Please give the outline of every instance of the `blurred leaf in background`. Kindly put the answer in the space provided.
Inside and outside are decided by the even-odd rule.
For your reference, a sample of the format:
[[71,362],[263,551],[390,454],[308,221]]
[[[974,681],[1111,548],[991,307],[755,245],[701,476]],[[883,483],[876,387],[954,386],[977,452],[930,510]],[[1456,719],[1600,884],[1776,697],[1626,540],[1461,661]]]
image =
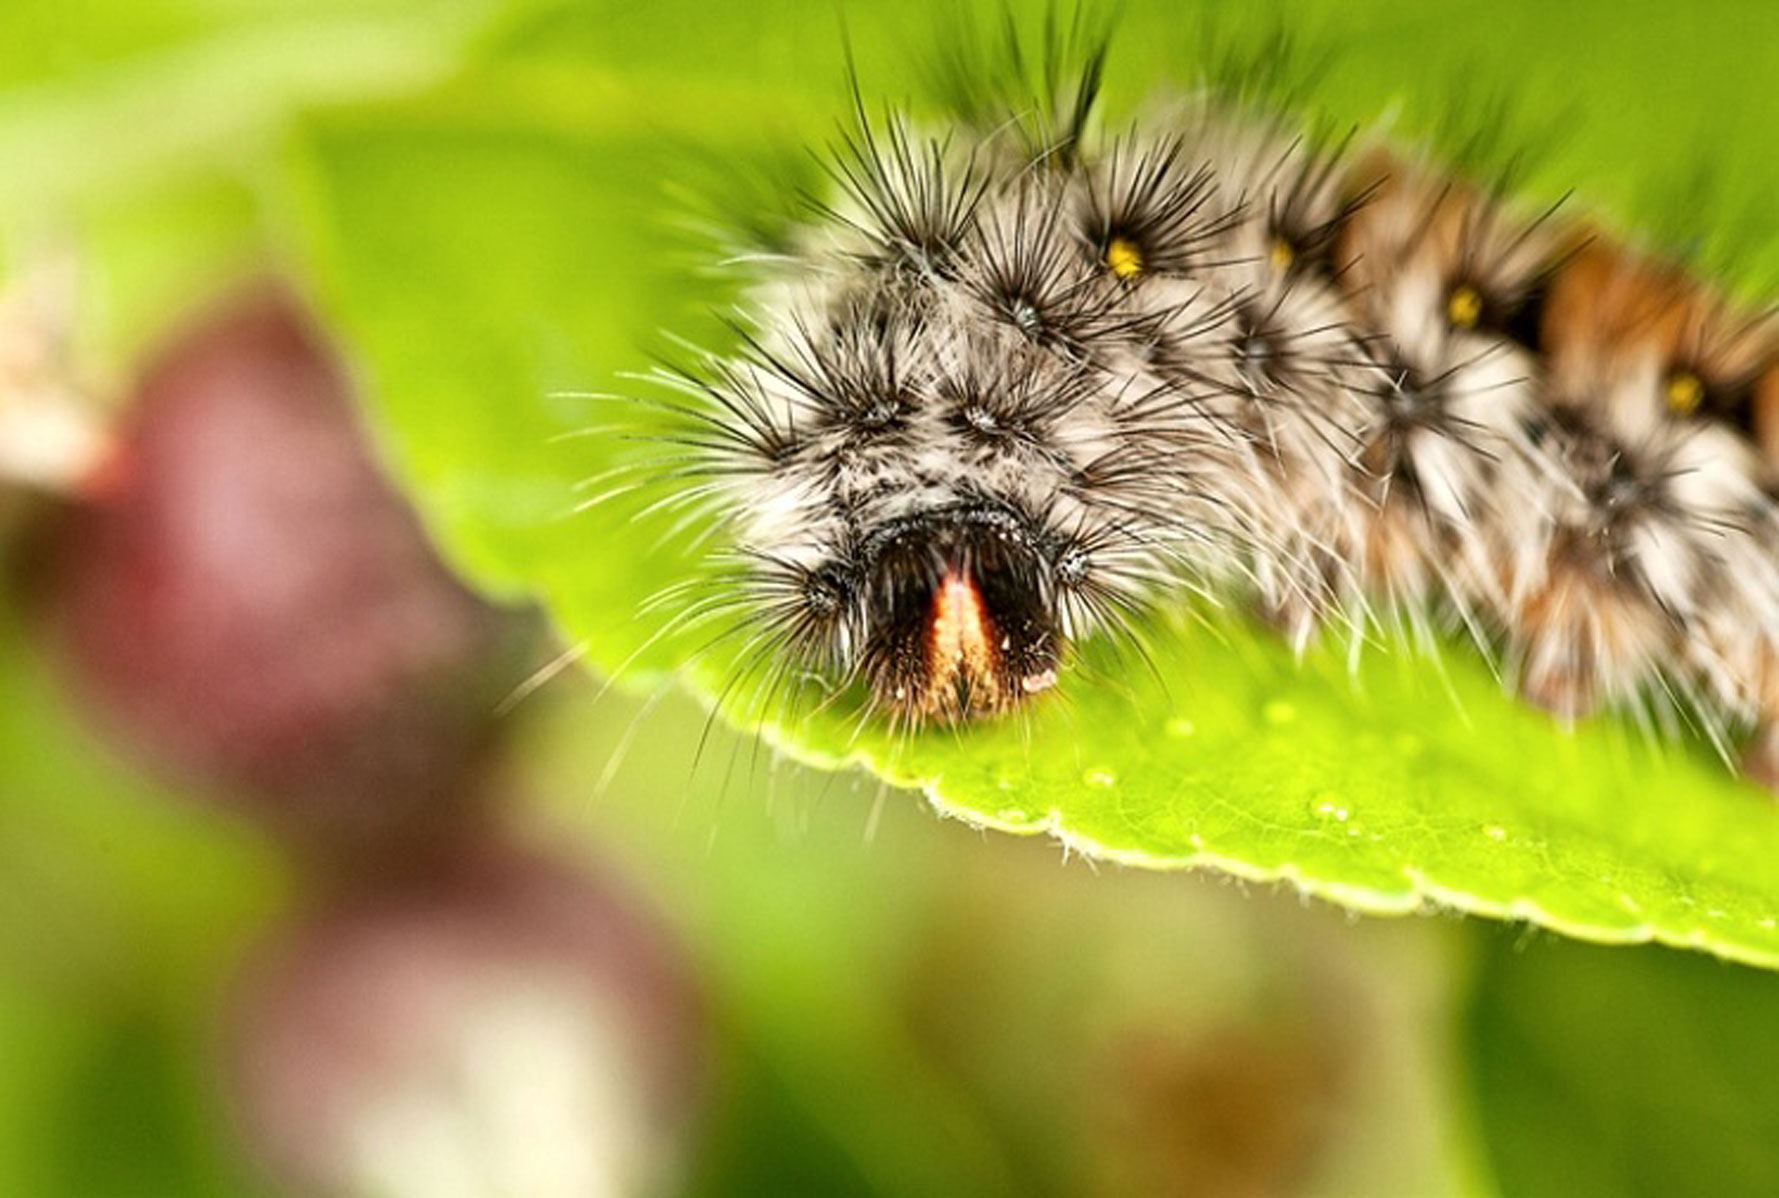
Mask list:
[[1737,969],[1698,956],[1660,950],[1623,953],[1544,941],[1520,944],[1501,934],[1487,946],[1465,1033],[1491,1158],[1503,1192],[1518,1195],[1608,1193],[1625,1195],[1758,1194],[1779,1191],[1779,1160],[1772,1089],[1779,1072],[1779,1045],[1770,1031],[1779,992],[1772,975]]

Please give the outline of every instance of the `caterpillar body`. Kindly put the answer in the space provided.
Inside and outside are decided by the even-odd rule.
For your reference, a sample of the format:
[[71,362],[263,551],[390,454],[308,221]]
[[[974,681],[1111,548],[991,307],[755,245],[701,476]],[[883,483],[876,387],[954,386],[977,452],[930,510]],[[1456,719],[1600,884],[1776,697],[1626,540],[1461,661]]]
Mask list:
[[1316,145],[1275,114],[1215,91],[1162,98],[1128,128],[1105,130],[1095,114],[1102,55],[1095,52],[1071,87],[1037,97],[963,103],[951,128],[930,131],[894,111],[873,119],[862,104],[830,164],[832,189],[775,254],[755,255],[735,351],[659,377],[673,388],[694,495],[724,532],[724,598],[699,613],[738,611],[748,659],[863,687],[884,719],[909,725],[1000,716],[1053,688],[1085,636],[1136,637],[1142,612],[1193,595],[1252,608],[1299,648],[1321,636],[1462,629],[1522,696],[1569,721],[1599,709],[1685,710],[1725,745],[1732,729],[1752,729],[1741,756],[1751,777],[1779,787],[1779,341],[1765,316],[1742,311],[1702,281],[1558,210],[1522,213],[1503,192],[1387,143]]

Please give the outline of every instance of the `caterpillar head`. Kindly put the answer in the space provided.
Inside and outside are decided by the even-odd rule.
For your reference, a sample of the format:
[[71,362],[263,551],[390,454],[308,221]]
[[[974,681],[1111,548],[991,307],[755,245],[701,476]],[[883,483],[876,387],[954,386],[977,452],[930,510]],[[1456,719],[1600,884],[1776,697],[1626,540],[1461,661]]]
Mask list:
[[1072,641],[1095,628],[1120,629],[1180,558],[1182,541],[1204,530],[1178,450],[1192,433],[1177,398],[1112,383],[1097,369],[1049,354],[1002,330],[974,339],[942,315],[865,329],[847,315],[844,335],[803,339],[724,366],[701,419],[722,435],[692,434],[721,517],[741,553],[740,603],[762,656],[788,661],[833,683],[864,682],[874,705],[906,723],[955,722],[1003,712],[1052,687]]
[[670,382],[687,395],[684,467],[743,562],[736,589],[750,652],[789,673],[814,673],[832,685],[862,681],[876,706],[906,723],[955,722],[1003,712],[1052,687],[1073,641],[1100,629],[1124,633],[1155,595],[1232,566],[1257,457],[1248,434],[1222,418],[1213,380],[1234,310],[1219,288],[1177,275],[1227,229],[1206,214],[1206,175],[1177,145],[1128,150],[1100,174],[1073,160],[995,172],[972,154],[955,163],[942,142],[919,142],[895,126],[882,139],[863,133],[842,159],[841,199],[799,252],[763,271],[745,306],[738,352]]

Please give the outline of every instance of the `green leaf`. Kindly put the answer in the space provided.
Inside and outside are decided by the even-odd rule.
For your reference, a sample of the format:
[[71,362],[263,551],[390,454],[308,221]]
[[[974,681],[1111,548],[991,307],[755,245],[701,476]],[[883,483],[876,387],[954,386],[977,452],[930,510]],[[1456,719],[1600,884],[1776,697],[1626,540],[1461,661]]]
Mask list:
[[1770,1032],[1779,983],[1772,975],[1655,948],[1625,953],[1557,943],[1519,943],[1498,935],[1486,957],[1465,1033],[1481,1126],[1501,1192],[1527,1198],[1563,1195],[1753,1195],[1779,1193],[1779,1043]]
[[0,7],[0,185],[0,281],[43,260],[68,261],[77,268],[75,362],[80,380],[95,391],[132,376],[140,360],[198,304],[214,301],[216,292],[268,268],[267,211],[278,207],[267,161],[292,114],[313,106],[401,95],[430,85],[458,69],[466,47],[498,13],[510,18],[522,5],[494,0],[11,0]]
[[246,947],[288,891],[287,872],[266,840],[195,795],[150,782],[82,722],[50,662],[30,644],[31,628],[11,601],[0,610],[0,761],[6,762],[6,789],[0,805],[0,867],[14,900],[0,905],[0,1136],[0,1192],[40,1194],[239,1194],[249,1182],[222,1125],[223,1101],[214,1075],[221,1004]]
[[[637,680],[675,670],[704,696],[720,693],[733,662],[689,636],[667,636],[649,598],[696,569],[696,551],[645,506],[654,490],[577,515],[575,485],[636,450],[619,436],[570,434],[614,419],[614,407],[565,393],[621,389],[618,372],[645,368],[663,328],[714,337],[705,308],[726,298],[673,227],[685,211],[670,189],[719,159],[738,181],[776,168],[787,138],[824,139],[844,105],[838,36],[813,2],[706,29],[699,5],[585,11],[513,34],[481,69],[423,102],[340,113],[312,121],[293,156],[306,244],[321,301],[353,347],[392,461],[422,503],[447,553],[492,588],[539,595],[596,667]],[[1658,940],[1779,966],[1779,812],[1699,745],[1664,745],[1612,721],[1567,732],[1510,699],[1468,651],[1368,653],[1355,675],[1333,654],[1296,663],[1268,632],[1228,618],[1205,627],[1185,614],[1154,629],[1152,671],[1090,645],[1054,700],[1001,725],[897,739],[838,710],[800,720],[758,719],[745,702],[725,711],[806,760],[861,762],[891,782],[924,787],[941,810],[997,829],[1054,834],[1082,852],[1154,867],[1212,866],[1380,913],[1438,906],[1532,921],[1591,940]],[[1779,246],[1734,233],[1736,203],[1779,193],[1779,160],[1766,130],[1779,126],[1779,94],[1762,85],[1755,47],[1779,40],[1779,14],[1751,6],[1736,23],[1635,15],[1601,2],[1551,8],[1531,0],[1493,5],[1462,32],[1407,0],[1351,8],[1319,0],[1302,18],[1340,50],[1310,95],[1336,120],[1369,121],[1393,109],[1403,130],[1439,128],[1457,93],[1513,92],[1523,112],[1561,118],[1523,184],[1530,199],[1576,185],[1584,208],[1617,213],[1634,230],[1656,227],[1677,179],[1700,177],[1690,146],[1714,167],[1719,204],[1686,208],[1704,244],[1731,238],[1742,282],[1771,273]],[[1127,106],[1200,46],[1204,22],[1172,5],[1131,3],[1111,81]],[[848,10],[865,84],[908,90],[906,8],[862,3]],[[1255,43],[1265,27],[1222,27],[1222,38]],[[1519,118],[1503,139],[1545,127]]]
[[0,11],[0,161],[9,165],[0,178],[0,219],[28,213],[40,219],[62,219],[66,206],[105,188],[189,171],[241,165],[293,111],[305,106],[400,94],[446,75],[458,62],[459,48],[486,20],[496,0],[372,0],[234,0],[223,5],[180,0],[86,0],[72,7],[47,0],[17,0]]

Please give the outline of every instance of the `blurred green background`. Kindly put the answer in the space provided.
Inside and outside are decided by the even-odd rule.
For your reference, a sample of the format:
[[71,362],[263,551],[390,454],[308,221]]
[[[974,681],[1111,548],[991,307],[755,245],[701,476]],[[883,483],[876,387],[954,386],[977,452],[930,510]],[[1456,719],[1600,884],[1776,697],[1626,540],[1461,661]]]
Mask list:
[[[684,1142],[684,1188],[699,1194],[1779,1194],[1779,979],[1670,949],[1598,949],[1456,916],[1362,921],[1279,889],[1072,860],[1055,843],[994,835],[935,818],[914,795],[776,760],[646,673],[608,691],[571,671],[513,709],[498,787],[512,834],[624,881],[662,914],[708,1003],[706,1082]],[[71,246],[82,267],[74,356],[97,393],[119,397],[174,330],[246,279],[281,273],[345,328],[424,305],[403,255],[476,251],[448,227],[413,229],[347,297],[338,239],[315,231],[342,194],[368,207],[409,173],[456,161],[488,190],[455,211],[523,231],[534,212],[511,196],[536,188],[539,212],[580,204],[600,258],[488,272],[488,291],[457,301],[508,325],[540,303],[508,280],[559,276],[584,306],[537,312],[535,360],[553,365],[485,403],[537,404],[589,354],[630,365],[654,328],[709,332],[708,304],[722,297],[668,211],[752,168],[768,183],[800,170],[790,146],[830,136],[841,87],[843,22],[865,75],[896,96],[937,10],[888,4],[566,4],[535,0],[10,0],[0,15],[0,263],[13,267]],[[100,737],[42,652],[16,596],[0,630],[0,1195],[153,1195],[273,1193],[227,1087],[228,1015],[244,962],[319,886],[253,821],[149,778]],[[1595,175],[1528,173],[1531,196],[1578,184],[1632,225],[1666,236],[1709,161],[1714,195],[1771,196],[1779,157],[1736,101],[1779,50],[1765,6],[1649,7],[1577,3],[1556,14],[1372,2],[1359,15],[1330,3],[1217,17],[1337,38],[1346,19],[1380,32],[1320,83],[1337,111],[1419,99],[1419,129],[1450,115],[1470,31],[1527,44],[1522,127],[1555,126]],[[502,494],[512,524],[500,538],[469,525],[478,479],[450,479],[426,507],[453,560],[521,597],[529,531],[559,514],[554,492]],[[1696,252],[1748,287],[1772,277],[1779,241],[1731,204],[1713,213]],[[1119,62],[1151,78],[1192,53],[1211,7],[1165,37],[1125,37]],[[586,175],[523,175],[534,138],[583,145]],[[1565,118],[1603,79],[1617,79],[1614,121]],[[1138,29],[1171,28],[1167,6],[1131,3]],[[641,634],[616,626],[596,657],[621,660]],[[32,520],[32,503],[7,496],[9,542]],[[525,463],[490,461],[485,484],[509,488]],[[439,435],[505,452],[486,430],[467,425]],[[550,340],[563,320],[593,330],[570,349]],[[1626,171],[1626,160],[1667,155],[1685,169]],[[403,461],[404,480],[425,487],[425,462]],[[1705,22],[1716,58],[1690,52]],[[461,345],[468,379],[485,347]]]

